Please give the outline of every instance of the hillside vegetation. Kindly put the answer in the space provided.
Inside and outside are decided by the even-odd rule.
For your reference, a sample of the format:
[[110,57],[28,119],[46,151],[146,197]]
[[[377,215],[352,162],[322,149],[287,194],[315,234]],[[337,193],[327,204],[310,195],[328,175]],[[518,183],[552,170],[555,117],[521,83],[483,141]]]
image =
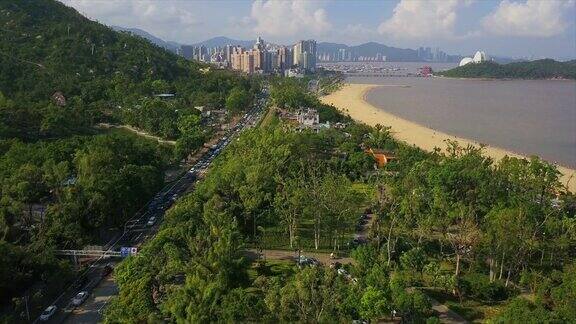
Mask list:
[[[69,261],[56,258],[54,249],[75,248],[107,242],[114,233],[164,185],[164,173],[168,166],[202,145],[214,131],[203,122],[195,105],[217,108],[228,108],[235,114],[248,107],[258,83],[228,71],[201,71],[204,66],[185,60],[141,38],[118,32],[84,17],[73,9],[53,0],[0,0],[0,257],[0,273],[3,280],[0,284],[0,322],[23,322],[26,307],[34,315],[59,294],[76,274]],[[164,138],[176,139],[176,148],[172,149],[121,131],[103,132],[94,128],[98,122],[128,124]],[[165,100],[153,96],[160,93],[175,93],[175,99]]]
[[[290,111],[302,105],[319,109],[321,121],[345,123],[344,129],[332,128],[319,131],[296,131],[291,123],[275,117],[265,126],[245,132],[218,157],[203,181],[169,211],[157,235],[114,270],[120,292],[106,308],[104,323],[165,321],[173,323],[246,322],[348,323],[361,319],[366,322],[439,323],[427,296],[434,296],[471,322],[518,323],[571,323],[576,320],[576,269],[574,262],[576,227],[574,195],[563,192],[555,167],[536,158],[528,160],[509,158],[496,162],[483,155],[482,148],[462,147],[450,142],[446,151],[425,152],[395,140],[387,127],[372,127],[356,123],[303,90],[305,86],[291,78],[271,83],[270,98],[277,107]],[[295,259],[266,257],[250,262],[244,249],[247,244],[263,250],[283,248],[291,255],[296,248],[305,256],[324,250],[353,257],[354,264],[296,265]],[[395,153],[396,158],[381,169],[373,170],[374,160],[363,151],[364,146]],[[358,225],[368,227],[365,240],[353,240]]]
[[[192,106],[199,105],[223,107],[230,92],[235,88],[245,92],[253,91],[249,81],[230,72],[220,71],[201,72],[201,65],[187,61],[139,37],[126,33],[115,32],[110,28],[85,18],[73,9],[53,0],[32,1],[0,1],[0,93],[0,136],[33,139],[68,135],[83,129],[99,121],[110,120],[130,124],[166,138],[179,138],[181,134],[178,124],[184,116],[197,113]],[[162,103],[152,95],[167,92],[176,94],[176,100]],[[59,104],[53,99],[54,93],[61,93],[66,100],[66,105]]]
[[564,62],[560,62],[550,59],[545,59],[527,62],[520,62],[505,64],[500,64],[492,62],[485,62],[477,64],[469,64],[446,71],[437,74],[448,77],[471,78],[488,78],[511,79],[552,79],[556,78],[565,79],[576,79],[576,66],[575,61]]

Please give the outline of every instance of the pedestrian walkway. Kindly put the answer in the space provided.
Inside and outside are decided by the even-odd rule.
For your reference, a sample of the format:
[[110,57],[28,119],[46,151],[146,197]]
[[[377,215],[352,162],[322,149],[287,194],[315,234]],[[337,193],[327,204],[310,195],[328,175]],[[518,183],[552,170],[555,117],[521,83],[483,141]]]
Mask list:
[[[326,253],[309,251],[302,251],[301,255],[314,258],[321,262],[324,265],[328,265],[333,262],[338,262],[342,264],[350,264],[354,262],[352,258],[346,257],[341,258],[337,257],[334,259],[330,259],[330,253]],[[297,252],[288,250],[262,250],[262,256],[264,259],[277,260],[282,260],[291,261],[295,262],[298,255]],[[245,252],[248,258],[255,260],[261,256],[259,250],[255,249],[250,249]]]
[[455,312],[451,310],[445,305],[440,303],[436,300],[428,296],[429,299],[432,305],[432,309],[438,313],[438,317],[442,323],[453,324],[470,323],[460,315]]

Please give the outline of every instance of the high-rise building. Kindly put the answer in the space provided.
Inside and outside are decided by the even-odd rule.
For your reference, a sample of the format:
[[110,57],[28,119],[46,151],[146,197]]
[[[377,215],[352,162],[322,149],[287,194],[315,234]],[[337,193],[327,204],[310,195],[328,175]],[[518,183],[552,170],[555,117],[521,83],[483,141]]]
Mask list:
[[285,70],[291,68],[293,64],[294,66],[293,59],[293,51],[289,48],[285,46],[281,47],[277,50],[278,68],[282,70]]
[[265,60],[264,52],[259,49],[255,47],[255,48],[250,51],[253,57],[254,63],[254,70],[264,71],[265,69],[265,64],[264,60]]
[[317,53],[316,48],[317,48],[315,40],[303,40],[294,45],[293,58],[294,56],[294,64],[307,71],[315,71],[316,65],[316,61]]
[[254,45],[254,49],[258,49],[262,51],[263,51],[267,48],[266,47],[264,40],[260,37],[257,37],[256,43]]
[[184,45],[182,46],[181,47],[181,52],[183,57],[187,59],[192,59],[194,50],[194,46]]
[[303,41],[300,41],[293,46],[293,65],[300,65],[301,57],[301,53],[303,52],[302,48],[303,44],[302,46]]
[[232,50],[231,57],[231,68],[235,70],[242,70],[243,68],[243,61],[242,63],[243,55],[243,48],[239,46],[236,46],[231,49]]
[[224,51],[224,56],[227,63],[229,67],[231,66],[232,58],[232,53],[234,46],[232,45],[226,45]]
[[252,52],[253,51],[247,51],[243,53],[242,58],[242,71],[248,74],[253,74],[255,71],[254,56]]

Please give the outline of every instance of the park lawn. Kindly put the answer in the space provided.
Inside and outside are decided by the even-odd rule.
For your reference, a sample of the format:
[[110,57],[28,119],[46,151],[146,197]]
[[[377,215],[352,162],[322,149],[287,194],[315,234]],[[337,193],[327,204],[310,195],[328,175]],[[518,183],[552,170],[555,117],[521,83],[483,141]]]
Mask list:
[[365,183],[361,182],[355,182],[353,183],[352,184],[352,188],[355,192],[364,196],[367,202],[372,202],[377,200],[377,193],[376,188],[374,184]]
[[295,264],[293,261],[285,260],[269,260],[265,261],[259,260],[255,260],[251,265],[248,271],[248,275],[251,283],[260,276],[273,277],[279,276],[285,279],[295,274],[296,270]]
[[431,297],[435,299],[442,304],[444,304],[453,311],[465,318],[467,320],[473,323],[483,323],[487,320],[493,317],[500,312],[503,307],[505,307],[509,300],[498,302],[485,302],[469,298],[463,298],[462,303],[458,299],[450,293],[439,289],[425,289],[424,292]]
[[[305,250],[310,250],[314,249],[314,225],[312,220],[304,220],[300,226],[296,245],[290,249],[289,236],[285,228],[279,225],[275,226],[265,227],[260,248],[268,249],[292,250],[298,248]],[[320,240],[319,252],[333,252],[333,244],[330,236],[323,233]],[[353,226],[349,231],[350,232],[345,233],[340,243],[340,251],[344,251],[348,250],[346,243],[351,241],[355,234]]]
[[259,125],[259,127],[265,127],[270,126],[274,120],[276,124],[278,122],[278,118],[276,118],[276,109],[272,107],[267,110],[265,115],[262,119]]

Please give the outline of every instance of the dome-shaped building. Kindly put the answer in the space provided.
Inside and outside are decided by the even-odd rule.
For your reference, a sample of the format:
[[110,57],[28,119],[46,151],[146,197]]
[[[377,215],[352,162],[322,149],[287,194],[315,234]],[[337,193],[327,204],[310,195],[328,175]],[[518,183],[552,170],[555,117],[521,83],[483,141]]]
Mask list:
[[472,62],[473,60],[473,59],[469,57],[465,57],[460,61],[459,66],[463,66],[467,64]]
[[477,51],[474,56],[472,60],[475,63],[480,63],[484,62],[488,60],[488,58],[485,52],[483,51]]
[[463,66],[470,63],[480,63],[490,60],[484,51],[477,51],[473,57],[465,57],[460,61],[459,66]]

